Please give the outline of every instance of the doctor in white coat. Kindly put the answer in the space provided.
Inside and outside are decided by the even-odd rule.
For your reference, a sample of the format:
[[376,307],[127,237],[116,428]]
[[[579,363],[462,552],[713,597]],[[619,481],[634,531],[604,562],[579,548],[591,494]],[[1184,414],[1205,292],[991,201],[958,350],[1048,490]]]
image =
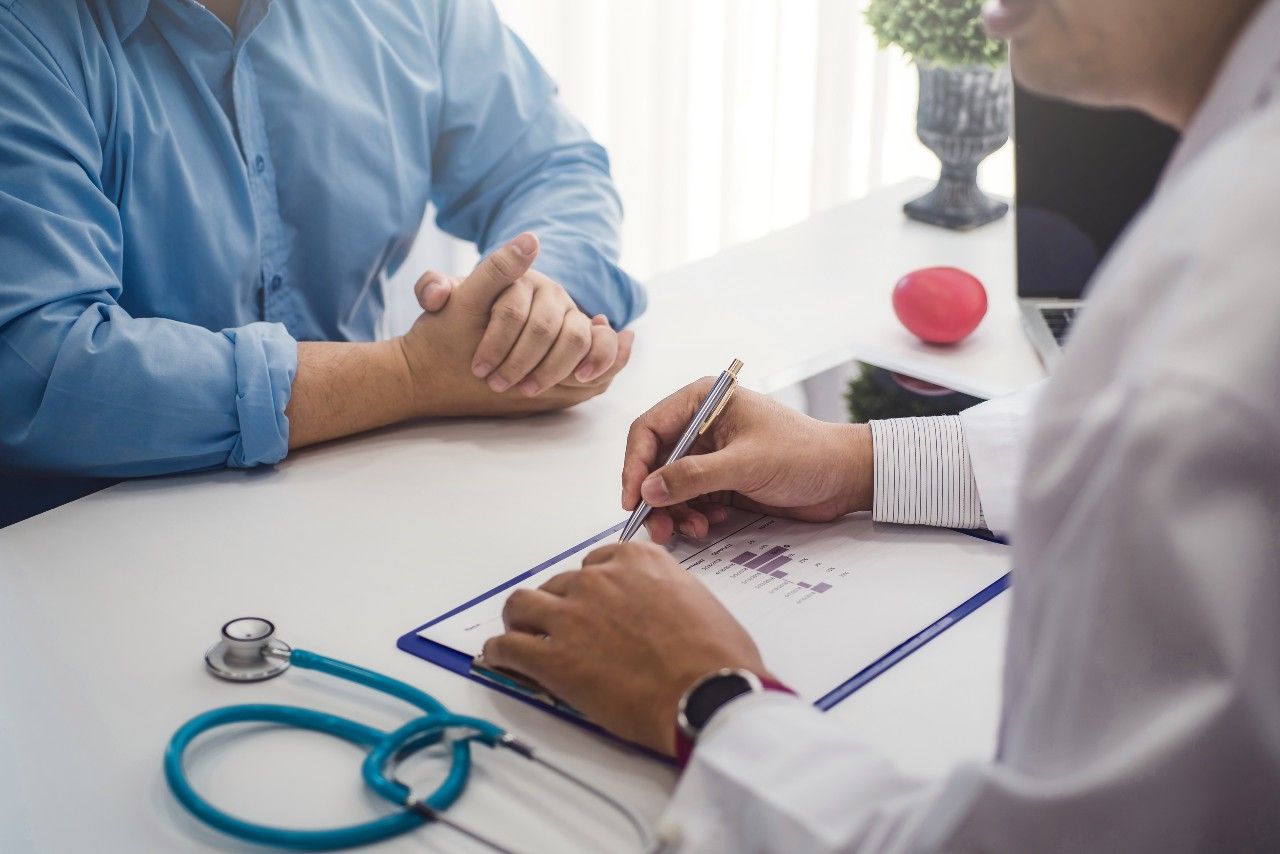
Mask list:
[[588,556],[583,567],[509,600],[506,633],[489,641],[484,654],[493,663],[527,673],[610,730],[681,758],[685,770],[663,822],[667,846],[690,851],[1280,851],[1280,0],[994,0],[986,10],[988,28],[1011,39],[1014,73],[1028,87],[1085,103],[1138,107],[1185,132],[1153,199],[1099,270],[1060,369],[1041,389],[948,418],[841,425],[822,424],[746,391],[736,396],[697,455],[658,469],[659,451],[677,435],[706,390],[705,381],[673,395],[636,421],[629,437],[623,477],[625,506],[643,497],[658,507],[648,526],[660,542],[676,528],[700,535],[723,500],[816,521],[863,509],[886,521],[962,526],[984,523],[1014,539],[1013,597],[999,755],[932,780],[907,779],[848,730],[786,692],[786,673],[770,673],[748,635],[702,586],[652,544],[608,546]]

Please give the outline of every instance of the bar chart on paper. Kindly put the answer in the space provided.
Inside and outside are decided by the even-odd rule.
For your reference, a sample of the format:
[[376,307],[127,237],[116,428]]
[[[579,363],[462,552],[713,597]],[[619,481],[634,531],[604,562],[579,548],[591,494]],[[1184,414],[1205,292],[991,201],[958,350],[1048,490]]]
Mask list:
[[[679,539],[667,547],[673,558],[705,584],[753,636],[769,669],[809,701],[816,701],[907,639],[912,638],[1001,577],[1007,570],[1006,547],[944,529],[878,525],[865,516],[850,516],[831,523],[809,524],[735,510],[701,540]],[[540,586],[559,572],[580,566],[586,551],[575,551],[517,584],[419,630],[419,636],[472,656],[477,655],[486,639],[502,631],[502,605],[515,588]]]
[[[789,546],[785,544],[771,547],[759,555],[750,551],[745,551],[733,558],[730,563],[759,573],[766,578],[787,579],[789,572],[782,568],[797,558],[788,552]],[[813,582],[793,579],[789,583],[795,584],[798,588],[820,593],[830,589],[832,585],[826,581],[817,581]],[[808,562],[809,558],[801,557],[795,567],[801,567]],[[811,565],[809,569],[820,569],[823,565],[820,561]],[[833,565],[827,571],[834,571]]]

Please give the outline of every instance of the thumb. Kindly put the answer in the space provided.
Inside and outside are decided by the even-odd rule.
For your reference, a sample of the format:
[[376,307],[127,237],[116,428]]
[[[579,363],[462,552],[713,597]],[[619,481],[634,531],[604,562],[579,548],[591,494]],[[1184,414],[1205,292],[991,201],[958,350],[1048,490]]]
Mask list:
[[715,452],[688,456],[656,470],[645,479],[641,486],[641,497],[653,507],[663,507],[685,502],[705,494],[722,491],[736,491],[743,480],[744,460],[732,449],[724,449]]
[[529,270],[538,254],[539,246],[537,238],[531,233],[525,231],[485,257],[460,285],[451,300],[467,310],[487,317],[496,299],[512,284]]

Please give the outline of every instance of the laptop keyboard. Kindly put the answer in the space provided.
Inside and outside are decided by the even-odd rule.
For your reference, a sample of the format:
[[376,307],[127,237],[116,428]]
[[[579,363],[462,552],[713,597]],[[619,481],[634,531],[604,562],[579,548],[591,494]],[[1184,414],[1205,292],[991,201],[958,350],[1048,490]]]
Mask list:
[[1041,307],[1040,312],[1057,343],[1062,347],[1078,311],[1077,307],[1061,308]]

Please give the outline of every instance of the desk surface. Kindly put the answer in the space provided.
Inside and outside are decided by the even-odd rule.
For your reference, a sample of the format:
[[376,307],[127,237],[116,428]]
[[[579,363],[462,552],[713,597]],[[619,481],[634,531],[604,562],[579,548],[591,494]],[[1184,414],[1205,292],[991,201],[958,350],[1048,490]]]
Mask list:
[[[1041,376],[1039,366],[1021,334],[1013,301],[1010,222],[962,236],[903,221],[898,207],[924,185],[912,181],[822,214],[810,221],[654,279],[650,312],[639,324],[635,359],[610,393],[571,412],[512,422],[452,421],[404,426],[298,453],[273,470],[223,472],[125,483],[0,532],[0,850],[238,850],[238,846],[187,817],[167,793],[160,766],[162,748],[177,725],[202,709],[237,702],[282,702],[322,708],[388,728],[404,721],[400,704],[299,671],[253,687],[221,684],[204,673],[201,656],[227,617],[256,613],[275,619],[285,640],[414,682],[460,711],[496,718],[656,820],[675,778],[671,769],[401,653],[393,645],[398,634],[620,519],[618,473],[626,426],[636,414],[682,383],[743,357],[747,384],[767,392],[856,357],[984,396],[1015,390]],[[994,742],[1006,602],[1004,595],[832,711],[910,772],[938,773],[960,759],[987,757]],[[250,818],[315,826],[360,819],[383,808],[361,789],[356,749],[305,733],[259,731],[193,754],[192,778],[212,799]],[[624,844],[627,831],[573,791],[506,757],[485,755],[456,815],[525,850],[599,850]],[[937,264],[968,268],[988,284],[992,309],[977,333],[959,348],[944,351],[917,344],[892,318],[888,290],[907,269]],[[445,828],[422,830],[440,850],[477,850]],[[420,851],[422,838],[389,845]]]

